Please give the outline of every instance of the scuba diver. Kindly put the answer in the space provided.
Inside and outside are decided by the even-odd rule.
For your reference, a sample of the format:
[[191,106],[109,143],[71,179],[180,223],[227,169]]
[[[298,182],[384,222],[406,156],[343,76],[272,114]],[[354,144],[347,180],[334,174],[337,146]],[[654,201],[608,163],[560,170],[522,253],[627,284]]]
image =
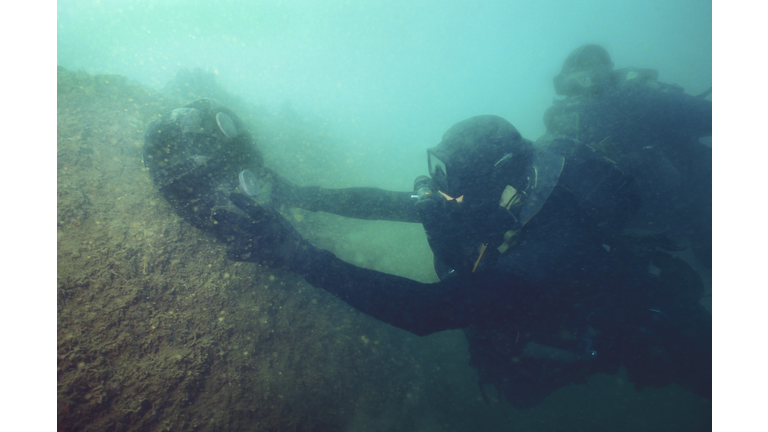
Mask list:
[[580,46],[565,59],[561,72],[553,78],[555,92],[563,98],[555,101],[545,114],[544,119],[548,134],[566,136],[590,145],[602,155],[614,161],[635,178],[642,197],[642,208],[627,228],[647,233],[664,233],[679,243],[688,243],[699,263],[711,270],[712,238],[712,158],[711,140],[712,126],[712,101],[705,98],[711,94],[711,88],[698,96],[687,95],[680,86],[657,82],[658,71],[652,69],[626,68],[615,70],[608,52],[597,44]]
[[[637,388],[675,383],[703,397],[711,397],[711,315],[698,304],[702,286],[698,277],[686,264],[658,249],[666,244],[662,238],[627,239],[619,235],[640,204],[632,177],[588,146],[566,138],[549,137],[536,145],[522,137],[509,121],[490,115],[474,117],[451,126],[438,145],[427,150],[429,175],[416,178],[413,191],[397,192],[371,188],[330,189],[296,186],[265,167],[241,121],[231,111],[203,99],[167,114],[148,126],[142,155],[155,185],[182,218],[227,244],[229,259],[257,263],[295,273],[367,315],[420,336],[451,329],[463,329],[468,339],[472,366],[478,370],[481,384],[493,384],[515,408],[533,407],[558,388],[600,372],[615,373],[623,365]],[[425,283],[352,265],[307,242],[274,208],[288,206],[358,218],[422,223],[426,233],[440,282]]]

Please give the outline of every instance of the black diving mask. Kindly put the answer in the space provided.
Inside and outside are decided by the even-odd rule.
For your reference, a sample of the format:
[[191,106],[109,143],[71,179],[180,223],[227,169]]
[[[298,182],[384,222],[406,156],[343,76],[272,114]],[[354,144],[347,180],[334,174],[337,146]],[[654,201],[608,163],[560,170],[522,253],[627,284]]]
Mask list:
[[[449,183],[449,178],[448,174],[449,168],[449,161],[447,155],[439,154],[432,149],[428,149],[428,167],[430,175],[437,185],[439,190],[447,194],[451,195],[451,187]],[[461,182],[454,175],[453,189],[457,190],[460,188]]]
[[465,167],[456,167],[463,162],[466,166],[466,160],[453,161],[448,155],[435,148],[427,149],[428,157],[428,167],[430,175],[437,185],[439,190],[444,194],[457,199],[475,189],[483,190],[486,188],[478,187],[481,183],[487,184],[489,174],[500,164],[514,156],[510,153],[505,155],[492,166],[473,166],[471,171],[472,177],[461,174],[468,171]]

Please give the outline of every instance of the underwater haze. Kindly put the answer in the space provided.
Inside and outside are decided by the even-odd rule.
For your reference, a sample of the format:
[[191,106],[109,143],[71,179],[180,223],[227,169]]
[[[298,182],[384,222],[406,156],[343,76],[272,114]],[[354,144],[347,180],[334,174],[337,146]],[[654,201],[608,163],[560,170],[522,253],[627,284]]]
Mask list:
[[[286,106],[326,124],[356,152],[370,152],[358,162],[362,168],[346,183],[409,190],[413,177],[426,172],[425,148],[434,146],[452,124],[475,115],[496,114],[512,122],[526,138],[534,140],[545,132],[542,116],[554,96],[552,81],[569,52],[585,43],[599,43],[609,50],[616,68],[632,66],[659,69],[661,81],[678,84],[694,95],[711,87],[712,41],[711,2],[693,0],[665,1],[554,0],[530,1],[448,1],[434,0],[350,1],[342,0],[224,1],[174,0],[150,1],[70,1],[58,1],[58,66],[90,73],[122,74],[151,88],[161,89],[182,68],[199,68],[215,73],[220,85],[247,101],[275,112]],[[371,176],[360,180],[360,172]]]
[[[441,332],[421,338],[364,315],[293,274],[227,259],[224,245],[179,218],[153,185],[140,153],[149,122],[196,99],[170,92],[179,72],[198,70],[217,84],[209,87],[243,120],[268,166],[297,184],[330,187],[374,187],[400,191],[412,191],[414,178],[427,174],[427,148],[434,147],[453,124],[474,116],[493,114],[509,120],[526,138],[534,141],[545,133],[543,116],[556,97],[552,81],[570,52],[583,44],[600,44],[610,52],[615,69],[630,67],[658,69],[660,82],[679,84],[690,94],[698,95],[712,87],[712,3],[698,0],[538,0],[534,1],[368,0],[58,0],[57,9],[58,111],[57,247],[59,375],[58,430],[234,430],[463,431],[467,430],[676,431],[712,430],[712,403],[676,385],[635,391],[626,372],[592,375],[586,382],[563,387],[533,409],[514,410],[490,385],[479,389],[477,372],[469,366],[468,344],[462,330]],[[438,281],[422,224],[348,219],[319,212],[282,209],[283,214],[308,241],[355,265],[426,282]]]

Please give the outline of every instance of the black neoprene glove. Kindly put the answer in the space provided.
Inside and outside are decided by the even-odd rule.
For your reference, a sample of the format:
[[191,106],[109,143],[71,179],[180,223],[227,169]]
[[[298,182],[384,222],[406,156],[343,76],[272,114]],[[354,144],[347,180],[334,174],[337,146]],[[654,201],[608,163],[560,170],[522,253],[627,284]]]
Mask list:
[[312,256],[318,250],[304,240],[285,218],[274,210],[260,206],[242,194],[233,194],[229,196],[230,201],[245,213],[245,216],[232,211],[215,211],[213,217],[220,229],[218,231],[219,235],[228,245],[228,255],[231,260],[253,262],[272,267],[297,272],[301,272],[309,263]]

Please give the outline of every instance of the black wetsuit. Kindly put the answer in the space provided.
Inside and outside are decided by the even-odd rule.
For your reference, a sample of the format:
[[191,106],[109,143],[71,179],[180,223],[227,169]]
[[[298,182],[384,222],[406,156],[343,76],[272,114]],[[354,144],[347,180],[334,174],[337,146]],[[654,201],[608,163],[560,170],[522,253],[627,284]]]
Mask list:
[[[561,386],[582,381],[595,372],[615,373],[620,365],[626,366],[637,389],[647,385],[660,386],[675,382],[707,398],[711,393],[711,315],[698,304],[703,291],[700,279],[685,263],[657,250],[653,242],[638,243],[616,235],[638,207],[633,185],[616,166],[583,147],[581,153],[570,150],[559,182],[539,213],[521,230],[519,242],[504,254],[489,254],[477,271],[446,271],[438,259],[435,266],[442,281],[429,284],[358,267],[340,260],[328,251],[314,249],[302,264],[288,268],[304,277],[311,285],[328,291],[360,311],[392,325],[422,336],[447,329],[465,329],[470,345],[471,365],[479,370],[481,382],[495,385],[517,407],[531,407]],[[297,187],[278,180],[274,194],[285,204],[354,218],[419,222],[411,192],[393,192],[370,188],[332,189]],[[567,152],[562,146],[555,145],[550,150]]]
[[712,145],[699,143],[699,138],[712,135],[712,101],[685,94],[682,87],[656,82],[657,71],[629,68],[613,71],[613,83],[600,93],[579,95],[555,101],[545,114],[544,119],[549,134],[564,135],[590,145],[615,162],[636,179],[642,195],[643,206],[629,228],[655,233],[666,232],[677,240],[688,240],[700,261],[711,269],[712,195]]
[[[486,211],[449,213],[445,219],[434,220],[411,197],[412,192],[393,192],[367,188],[333,190],[291,185],[272,172],[272,197],[277,203],[356,218],[423,223],[436,258],[434,267],[442,281],[431,284],[357,267],[307,243],[278,212],[254,204],[233,186],[242,170],[251,170],[267,181],[270,174],[257,154],[249,153],[252,142],[243,123],[231,111],[203,99],[167,114],[149,125],[144,144],[144,158],[156,187],[183,219],[227,242],[231,259],[259,262],[292,271],[372,317],[419,335],[450,329],[465,329],[470,345],[472,366],[479,370],[481,382],[493,384],[517,407],[532,406],[559,387],[585,379],[594,372],[614,372],[623,364],[637,386],[677,383],[707,398],[711,393],[711,315],[698,305],[702,282],[685,264],[658,250],[653,240],[631,241],[618,235],[637,209],[638,199],[632,181],[616,166],[585,145],[562,139],[548,142],[549,151],[566,157],[559,179],[541,208],[513,237],[516,243],[503,253],[499,248],[509,232],[495,200]],[[503,119],[486,116],[473,121],[504,126],[514,139],[520,139],[516,130]],[[480,255],[466,256],[478,239],[489,245]],[[484,144],[481,132],[470,144]],[[471,209],[469,195],[461,208]]]

